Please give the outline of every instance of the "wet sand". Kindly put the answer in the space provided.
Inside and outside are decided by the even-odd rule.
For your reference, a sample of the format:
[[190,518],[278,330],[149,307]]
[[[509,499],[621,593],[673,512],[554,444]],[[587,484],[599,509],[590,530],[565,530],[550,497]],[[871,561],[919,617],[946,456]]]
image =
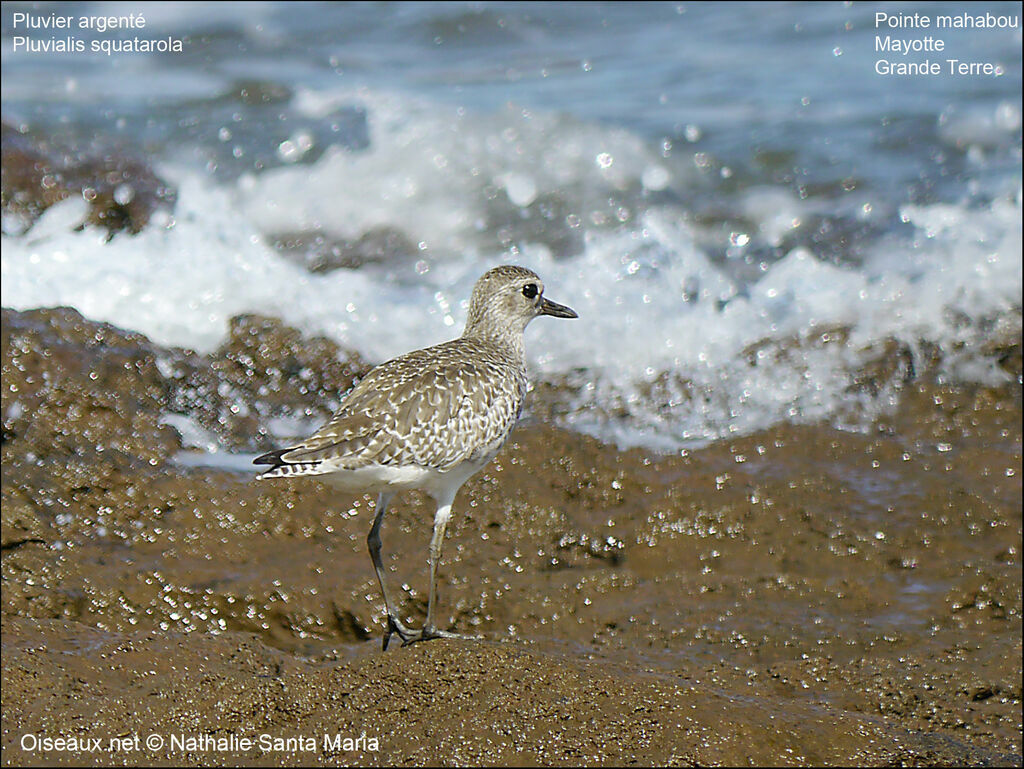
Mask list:
[[[943,385],[923,374],[903,385],[899,409],[859,433],[824,425],[784,426],[669,457],[611,446],[549,424],[544,390],[534,393],[533,410],[492,465],[464,486],[456,501],[441,570],[440,625],[484,640],[444,640],[381,652],[382,604],[365,545],[374,500],[337,494],[311,481],[252,482],[252,474],[184,462],[180,436],[163,415],[184,415],[234,448],[253,452],[275,446],[265,425],[320,399],[308,419],[321,419],[366,364],[325,340],[307,339],[270,318],[239,318],[223,348],[207,356],[159,347],[146,339],[60,310],[3,313],[2,741],[4,765],[337,764],[1021,764],[1021,402],[1019,342],[999,358],[1017,382],[999,389]],[[412,492],[395,499],[383,528],[384,553],[404,616],[418,624],[425,611],[431,501]],[[100,750],[43,749],[43,738],[99,738]]]

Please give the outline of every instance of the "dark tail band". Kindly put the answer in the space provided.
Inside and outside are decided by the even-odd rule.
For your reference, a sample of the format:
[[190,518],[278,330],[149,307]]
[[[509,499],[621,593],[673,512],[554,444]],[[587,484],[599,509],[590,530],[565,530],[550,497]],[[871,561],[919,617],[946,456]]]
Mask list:
[[253,464],[258,465],[264,465],[279,466],[286,463],[282,458],[283,454],[288,452],[291,449],[281,449],[269,452],[257,457],[253,460]]

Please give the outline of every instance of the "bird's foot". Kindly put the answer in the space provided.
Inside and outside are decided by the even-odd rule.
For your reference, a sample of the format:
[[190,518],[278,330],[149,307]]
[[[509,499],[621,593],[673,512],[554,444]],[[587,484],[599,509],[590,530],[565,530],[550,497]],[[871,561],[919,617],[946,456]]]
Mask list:
[[388,613],[387,618],[387,626],[382,643],[382,650],[386,652],[392,634],[397,634],[403,641],[403,646],[411,642],[409,639],[422,632],[412,630],[403,625],[396,617]]
[[447,631],[437,629],[430,626],[426,626],[419,631],[415,631],[408,637],[403,639],[402,647],[416,643],[441,638],[467,640],[480,640],[479,637],[463,635]]

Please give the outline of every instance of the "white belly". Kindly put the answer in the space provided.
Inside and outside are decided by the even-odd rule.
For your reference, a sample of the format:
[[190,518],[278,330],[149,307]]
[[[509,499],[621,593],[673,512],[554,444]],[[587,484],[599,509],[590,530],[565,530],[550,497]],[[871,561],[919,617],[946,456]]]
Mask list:
[[493,456],[485,456],[475,461],[464,461],[445,471],[414,465],[396,466],[374,465],[325,473],[320,476],[322,480],[337,489],[350,492],[377,493],[395,493],[419,488],[440,503],[449,503],[459,488],[470,478],[489,463]]
[[417,488],[423,488],[425,483],[437,472],[428,468],[412,465],[395,467],[379,465],[373,465],[355,469],[346,469],[322,474],[321,479],[340,490],[354,492],[369,492],[373,493],[396,492]]

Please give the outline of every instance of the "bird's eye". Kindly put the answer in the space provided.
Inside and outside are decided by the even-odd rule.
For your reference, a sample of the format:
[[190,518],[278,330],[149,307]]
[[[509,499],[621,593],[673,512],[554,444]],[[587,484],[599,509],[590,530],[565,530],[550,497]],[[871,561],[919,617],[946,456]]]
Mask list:
[[531,299],[535,298],[538,294],[538,289],[537,284],[531,283],[525,285],[522,290],[523,295],[527,298]]

